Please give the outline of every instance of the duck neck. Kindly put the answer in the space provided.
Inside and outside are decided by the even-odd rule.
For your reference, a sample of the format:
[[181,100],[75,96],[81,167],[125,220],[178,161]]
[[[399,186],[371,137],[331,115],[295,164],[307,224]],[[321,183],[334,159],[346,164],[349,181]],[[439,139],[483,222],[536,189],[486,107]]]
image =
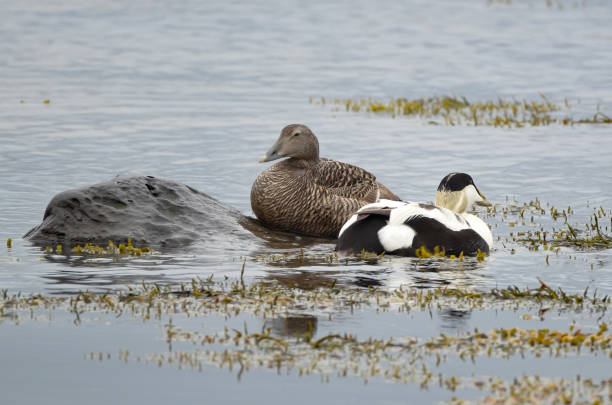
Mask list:
[[468,202],[466,197],[464,193],[459,191],[447,192],[449,191],[438,191],[436,194],[436,206],[443,207],[449,209],[459,214],[464,214],[468,208]]
[[319,163],[319,158],[317,157],[314,159],[305,159],[292,157],[286,160],[287,164],[293,167],[299,168],[302,169],[306,169],[315,165]]

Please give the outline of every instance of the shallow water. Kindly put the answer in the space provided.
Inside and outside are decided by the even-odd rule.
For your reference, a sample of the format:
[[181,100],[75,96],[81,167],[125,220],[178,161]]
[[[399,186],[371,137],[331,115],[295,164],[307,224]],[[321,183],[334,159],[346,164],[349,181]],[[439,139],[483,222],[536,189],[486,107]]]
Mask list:
[[[612,294],[612,251],[563,247],[558,254],[529,250],[525,245],[506,240],[512,231],[563,228],[563,220],[553,220],[547,212],[522,225],[509,226],[517,217],[480,213],[500,239],[485,262],[420,261],[388,257],[373,264],[361,261],[327,263],[333,244],[296,237],[271,241],[263,238],[251,246],[227,246],[227,253],[207,252],[205,244],[179,251],[164,251],[142,258],[69,259],[61,255],[48,255],[19,237],[41,221],[46,204],[58,192],[103,181],[125,172],[148,174],[183,182],[251,215],[249,193],[254,178],[269,165],[256,163],[286,123],[305,123],[318,135],[322,155],[362,166],[406,200],[431,201],[440,178],[452,171],[469,172],[488,199],[497,203],[500,210],[539,199],[544,207],[573,208],[569,222],[583,228],[600,205],[608,214],[602,223],[612,234],[609,211],[612,207],[612,142],[610,125],[589,125],[500,128],[477,126],[433,126],[422,120],[339,111],[331,106],[309,103],[309,98],[414,98],[453,94],[473,100],[518,99],[541,100],[540,93],[555,104],[571,103],[570,117],[591,117],[598,109],[612,116],[612,53],[611,4],[601,1],[513,2],[509,5],[485,2],[417,1],[381,6],[372,2],[273,2],[263,5],[247,2],[181,2],[175,5],[146,0],[129,3],[67,1],[52,5],[42,2],[1,2],[0,56],[0,289],[27,294],[71,294],[84,290],[108,290],[146,281],[171,284],[190,281],[193,277],[238,277],[244,261],[246,280],[274,280],[303,288],[338,285],[386,288],[454,286],[482,290],[511,285],[538,287],[538,278],[555,288]],[[196,387],[200,378],[165,370],[159,373],[141,365],[135,370],[116,363],[102,373],[93,362],[81,362],[83,347],[65,370],[97,370],[100,379],[104,373],[147,373],[138,381],[190,378]],[[1,327],[0,342],[4,347],[27,336],[50,333],[79,340],[65,316],[59,315],[47,330]],[[387,324],[374,314],[337,317],[333,330],[363,330],[364,335],[407,333],[386,331]],[[358,390],[364,402],[386,392],[385,384],[362,387],[361,381],[339,380],[323,387],[340,398],[346,389]],[[263,381],[307,391],[318,378],[273,377],[253,372],[253,387]],[[110,347],[131,346],[139,339],[129,331],[140,328],[129,322],[109,329],[121,344],[106,343]],[[432,333],[465,331],[455,317],[433,319]],[[303,247],[307,260],[270,260],[269,254],[298,254]],[[469,327],[492,328],[496,320],[473,317]],[[426,393],[412,386],[409,392],[432,401],[451,397]],[[220,373],[215,379],[233,390],[234,379]],[[49,337],[48,348],[62,353],[67,348]],[[407,321],[415,329],[425,321],[416,319]],[[392,394],[396,400],[406,393],[400,388]],[[13,238],[12,248],[3,247],[7,238]]]

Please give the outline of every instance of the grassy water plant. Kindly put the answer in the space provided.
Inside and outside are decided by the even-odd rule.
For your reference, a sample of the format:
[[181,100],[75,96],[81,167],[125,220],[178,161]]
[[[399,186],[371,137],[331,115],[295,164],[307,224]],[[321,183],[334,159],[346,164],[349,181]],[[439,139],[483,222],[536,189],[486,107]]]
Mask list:
[[563,104],[556,104],[549,101],[545,96],[541,94],[541,100],[529,100],[503,99],[479,101],[470,101],[464,97],[443,95],[434,97],[413,99],[403,98],[392,98],[387,101],[382,101],[372,98],[350,99],[334,99],[329,101],[322,97],[318,99],[309,98],[311,104],[325,105],[329,104],[337,111],[342,109],[348,112],[362,112],[376,114],[385,114],[394,117],[413,117],[425,120],[430,124],[439,125],[462,125],[508,127],[541,126],[554,124],[565,125],[590,124],[612,124],[612,118],[597,109],[592,117],[575,118],[561,113],[572,109],[566,98]]

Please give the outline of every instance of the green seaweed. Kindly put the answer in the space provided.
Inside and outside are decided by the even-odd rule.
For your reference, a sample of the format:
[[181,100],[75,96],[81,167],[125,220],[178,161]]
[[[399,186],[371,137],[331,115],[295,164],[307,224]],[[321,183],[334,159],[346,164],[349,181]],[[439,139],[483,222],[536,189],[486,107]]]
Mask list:
[[317,100],[310,98],[311,103],[322,105],[331,104],[336,110],[343,109],[347,112],[360,112],[389,115],[395,118],[400,116],[420,118],[434,125],[458,125],[489,126],[514,128],[528,126],[542,126],[554,124],[562,125],[595,124],[612,124],[612,119],[598,110],[591,119],[587,117],[577,118],[559,115],[562,110],[571,110],[571,105],[567,100],[562,104],[555,104],[549,101],[545,96],[541,94],[541,101],[529,100],[502,99],[479,101],[470,101],[464,97],[443,95],[426,98],[409,99],[405,98],[392,98],[386,102],[370,98],[354,99],[335,99],[328,103],[324,97]]

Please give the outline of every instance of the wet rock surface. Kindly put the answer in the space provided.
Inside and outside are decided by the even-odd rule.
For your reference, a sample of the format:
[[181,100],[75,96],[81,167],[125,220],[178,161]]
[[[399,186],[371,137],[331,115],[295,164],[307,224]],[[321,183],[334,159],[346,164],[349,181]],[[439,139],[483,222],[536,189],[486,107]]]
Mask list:
[[49,203],[45,211],[42,223],[25,234],[25,238],[36,244],[63,243],[67,244],[94,243],[105,244],[110,240],[117,242],[125,241],[130,237],[134,243],[165,247],[175,247],[188,245],[198,241],[206,243],[217,241],[247,241],[255,238],[250,231],[245,230],[243,224],[248,223],[250,227],[260,228],[259,224],[244,216],[237,210],[199,191],[180,183],[151,176],[120,175],[109,181],[59,193]]

